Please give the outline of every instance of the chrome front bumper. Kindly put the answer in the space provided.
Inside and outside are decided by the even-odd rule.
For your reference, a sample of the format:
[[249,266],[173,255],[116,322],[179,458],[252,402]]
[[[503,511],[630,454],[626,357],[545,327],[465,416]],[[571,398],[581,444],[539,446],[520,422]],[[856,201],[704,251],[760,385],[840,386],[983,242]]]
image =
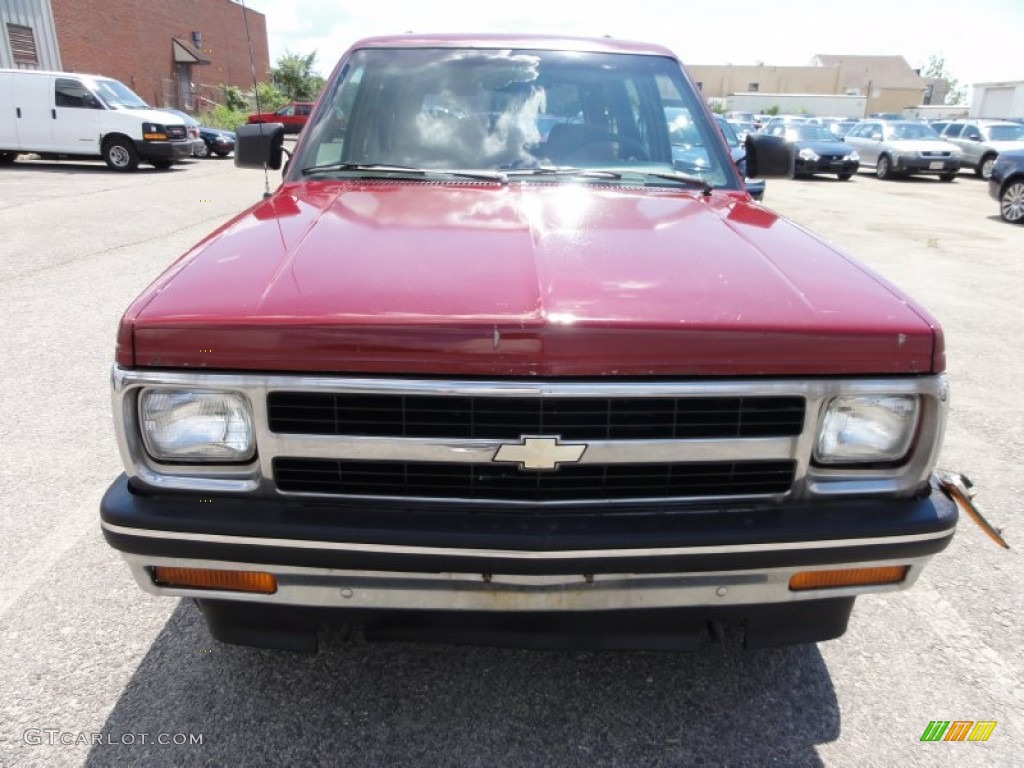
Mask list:
[[[901,590],[912,586],[930,557],[848,563],[838,566],[816,566],[703,573],[536,575],[355,571],[175,558],[157,558],[123,553],[139,586],[151,594],[339,609],[382,610],[532,612],[574,612],[778,604]],[[266,572],[277,578],[277,592],[267,595],[228,591],[160,586],[153,582],[152,567],[156,566]],[[904,582],[893,584],[794,591],[789,588],[790,578],[798,572],[880,566],[909,566]]]

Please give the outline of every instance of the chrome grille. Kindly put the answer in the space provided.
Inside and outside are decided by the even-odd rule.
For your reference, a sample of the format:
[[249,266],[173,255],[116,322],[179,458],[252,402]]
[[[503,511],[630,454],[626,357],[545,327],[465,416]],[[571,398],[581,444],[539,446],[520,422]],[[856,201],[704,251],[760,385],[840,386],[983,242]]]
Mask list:
[[[114,409],[120,450],[134,488],[335,499],[345,496],[393,498],[404,504],[446,497],[422,490],[428,476],[469,479],[468,509],[489,503],[500,484],[539,484],[541,501],[492,501],[541,512],[545,504],[596,508],[678,498],[703,500],[798,499],[917,494],[929,480],[945,421],[948,388],[944,376],[909,376],[668,380],[609,377],[595,380],[466,379],[148,370],[113,368]],[[153,388],[196,389],[241,392],[251,405],[257,449],[255,459],[243,464],[220,465],[159,462],[148,454],[141,436],[139,401],[142,392]],[[820,416],[832,397],[908,394],[921,398],[921,427],[907,460],[899,466],[859,467],[817,467],[811,459]],[[466,398],[478,416],[480,406],[505,403],[505,415],[518,413],[516,403],[553,403],[540,406],[545,426],[562,426],[566,434],[535,430],[531,437],[521,422],[495,423],[489,437],[464,437],[351,434],[354,422],[334,419],[335,404],[367,396],[402,405],[400,424],[410,423],[408,404],[447,403],[444,412]],[[632,436],[657,434],[665,427],[642,413],[665,413],[665,402],[673,402],[673,412],[697,412],[702,418],[726,401],[738,406],[727,437],[712,437],[706,422],[672,421],[674,438]],[[604,429],[614,437],[570,437],[581,422],[549,420],[597,403],[628,413],[631,419],[582,421],[584,429]],[[777,462],[794,469],[785,481],[755,477],[762,470],[780,469]],[[279,410],[281,393],[296,397],[290,406],[313,407],[313,414]],[[732,479],[723,485],[705,481],[726,466]],[[612,478],[611,485],[592,490],[592,472]],[[412,480],[404,492],[392,482],[400,467],[403,481]],[[383,477],[367,479],[372,466],[386,470]],[[582,453],[557,447],[585,445]],[[587,477],[578,491],[567,484]],[[705,478],[703,487],[695,486],[694,473]],[[765,427],[761,408],[773,414]],[[800,412],[776,418],[800,404]],[[664,472],[663,480],[651,481],[655,472]],[[481,434],[477,425],[462,434]],[[725,431],[720,420],[711,429]],[[519,468],[556,466],[553,470]],[[304,422],[320,425],[315,432]]]

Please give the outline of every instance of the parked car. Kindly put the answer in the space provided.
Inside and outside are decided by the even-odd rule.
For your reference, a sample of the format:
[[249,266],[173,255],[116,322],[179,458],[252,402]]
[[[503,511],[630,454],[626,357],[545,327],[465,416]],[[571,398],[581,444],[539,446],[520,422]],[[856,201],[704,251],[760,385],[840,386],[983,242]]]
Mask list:
[[763,122],[760,131],[765,132],[770,128],[775,127],[780,125],[785,126],[797,124],[804,124],[813,122],[813,117],[806,115],[776,115]]
[[758,125],[753,122],[742,121],[733,119],[727,119],[727,123],[731,126],[737,137],[740,142],[745,142],[746,136],[758,132]]
[[859,169],[859,157],[856,150],[835,138],[833,134],[823,126],[813,123],[801,124],[780,124],[765,128],[765,134],[783,137],[791,149],[792,161],[792,173],[795,178],[817,174],[834,173],[841,181],[849,180]]
[[234,132],[203,125],[195,118],[182,111],[173,109],[164,110],[181,118],[185,123],[189,131],[190,136],[195,136],[192,148],[192,153],[194,157],[205,158],[214,155],[225,157],[234,150],[235,142],[235,136]]
[[[706,134],[701,131],[695,123],[692,115],[688,108],[679,106],[666,106],[664,110],[668,126],[674,167],[678,170],[699,175],[706,173],[710,168],[713,161],[704,144]],[[738,169],[743,176],[748,191],[755,200],[763,200],[765,188],[765,180],[746,180],[746,149],[740,143],[725,118],[720,115],[714,115],[715,120],[730,150],[730,154]]]
[[853,127],[844,138],[844,142],[858,152],[861,165],[874,167],[878,178],[885,179],[912,174],[932,174],[947,182],[954,181],[962,162],[962,151],[956,146],[943,140],[926,124],[913,121],[866,120]]
[[206,156],[215,155],[219,157],[225,157],[235,150],[236,136],[234,132],[203,125],[200,125],[200,136],[203,140],[205,144],[206,154],[201,156]]
[[747,179],[746,146],[739,138],[731,125],[724,116],[716,114],[715,118],[730,150],[731,155],[744,179],[747,190],[754,200],[763,201],[767,181],[763,179]]
[[284,105],[274,112],[252,114],[247,117],[247,124],[274,123],[281,123],[285,128],[285,133],[299,133],[308,121],[314,102],[292,102]]
[[851,118],[837,117],[818,117],[811,121],[824,127],[836,138],[841,138],[860,121]]
[[[750,200],[712,116],[675,55],[664,47],[608,39],[458,34],[379,37],[356,42],[336,68],[274,191],[188,251],[129,306],[118,329],[112,380],[115,427],[124,467],[101,501],[102,531],[148,593],[196,599],[214,636],[226,641],[313,651],[319,625],[339,620],[363,626],[363,636],[592,647],[695,648],[711,627],[735,626],[749,647],[814,642],[844,633],[856,597],[908,588],[955,534],[956,505],[931,482],[949,403],[942,330],[925,309],[829,243]],[[281,169],[284,128],[244,124],[238,129],[237,167]],[[675,169],[665,110],[668,95],[682,103],[707,163],[693,174]],[[777,136],[749,135],[747,165],[755,178],[779,177],[789,171],[789,150]],[[545,108],[581,119],[552,124],[546,141],[538,141],[537,115]],[[343,142],[328,128],[341,103],[351,104]],[[425,102],[440,95],[449,114],[432,114]],[[901,642],[899,626],[879,628],[889,643]]]
[[1000,153],[1011,150],[1024,149],[1024,125],[1009,121],[982,119],[952,120],[943,129],[941,135],[943,139],[960,147],[964,157],[963,164],[973,169],[976,175],[988,180],[991,175],[993,166]]
[[165,169],[190,154],[192,144],[181,119],[151,108],[136,94],[119,81],[100,76],[73,73],[20,69],[0,71],[0,159],[0,165],[12,163],[21,153],[33,153],[45,158],[102,158],[110,169],[123,172],[134,171],[143,160],[160,169]]
[[761,126],[764,116],[747,111],[726,111],[724,117],[731,122],[738,122],[747,124],[751,124],[755,126],[754,130],[758,130]]
[[990,195],[999,201],[1001,217],[1008,222],[1020,224],[1024,222],[1024,150],[1012,150],[1001,153],[993,165],[988,181]]
[[196,119],[184,111],[170,108],[164,108],[160,110],[178,118],[185,124],[188,136],[191,143],[191,155],[199,157],[205,156],[205,144],[200,135],[200,122]]

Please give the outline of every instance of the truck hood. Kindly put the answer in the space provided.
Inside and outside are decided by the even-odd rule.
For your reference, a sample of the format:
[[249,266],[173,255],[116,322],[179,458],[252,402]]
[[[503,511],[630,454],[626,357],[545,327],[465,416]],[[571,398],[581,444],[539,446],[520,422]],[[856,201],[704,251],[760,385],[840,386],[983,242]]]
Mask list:
[[166,126],[175,125],[179,126],[184,125],[184,121],[178,116],[161,110],[151,109],[117,109],[112,111],[120,115],[129,115],[135,120],[153,123]]
[[282,185],[272,198],[251,208],[190,251],[153,284],[126,312],[119,337],[119,363],[140,366],[241,370],[513,376],[907,374],[942,370],[942,334],[928,314],[885,282],[814,236],[735,193],[570,184],[431,183],[380,179]]

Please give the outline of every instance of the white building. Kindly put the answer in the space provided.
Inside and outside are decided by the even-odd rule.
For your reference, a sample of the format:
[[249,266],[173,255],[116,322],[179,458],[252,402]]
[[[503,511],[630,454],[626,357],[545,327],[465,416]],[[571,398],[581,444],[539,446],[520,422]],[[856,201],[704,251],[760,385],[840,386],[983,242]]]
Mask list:
[[1024,81],[977,83],[972,86],[972,96],[970,110],[970,117],[997,118],[1024,117]]

